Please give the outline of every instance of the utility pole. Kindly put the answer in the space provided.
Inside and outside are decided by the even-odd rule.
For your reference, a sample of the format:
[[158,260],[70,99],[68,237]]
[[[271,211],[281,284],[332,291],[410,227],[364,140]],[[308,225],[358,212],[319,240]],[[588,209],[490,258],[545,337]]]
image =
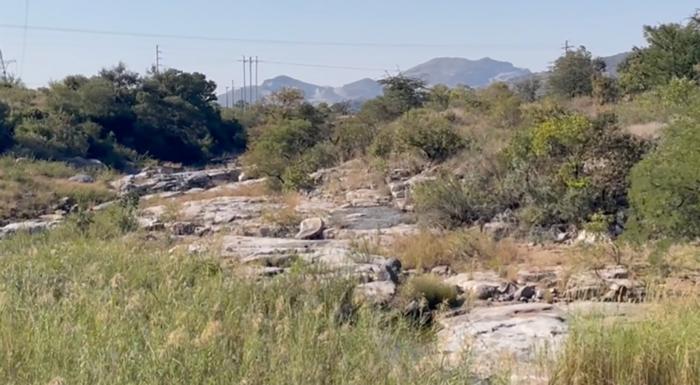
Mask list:
[[1,77],[0,79],[4,82],[8,82],[7,67],[9,64],[17,62],[15,60],[11,60],[5,61],[3,57],[2,50],[0,50],[0,73]]
[[227,85],[225,95],[225,104],[226,108],[229,108],[229,88]]
[[256,104],[259,100],[259,95],[258,76],[258,62],[259,64],[258,56],[256,56],[255,59],[255,98]]
[[566,40],[564,46],[561,48],[566,52],[564,53],[569,53],[571,48],[573,48],[574,47],[570,45],[568,40]]
[[155,73],[158,74],[159,74],[160,70],[161,62],[162,57],[161,56],[162,52],[159,47],[159,45],[156,45],[156,50],[155,54],[156,54],[155,58],[156,62],[155,67]]
[[236,103],[235,96],[235,85],[234,80],[231,80],[231,93],[232,103],[232,107],[234,107]]
[[242,61],[243,65],[243,80],[242,95],[242,99],[245,107],[247,94],[246,93],[246,60],[245,54]]
[[253,58],[251,57],[249,57],[249,80],[251,84],[251,86],[249,90],[250,96],[249,94],[250,98],[249,98],[251,105],[254,101],[253,100],[253,89],[252,84],[253,78],[253,74],[252,70],[253,66]]

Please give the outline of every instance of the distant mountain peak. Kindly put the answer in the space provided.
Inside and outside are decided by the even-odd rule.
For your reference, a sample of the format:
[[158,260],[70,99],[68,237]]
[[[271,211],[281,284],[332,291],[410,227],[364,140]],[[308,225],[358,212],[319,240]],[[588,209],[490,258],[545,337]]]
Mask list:
[[[416,66],[403,73],[407,76],[419,78],[425,80],[429,86],[443,84],[452,87],[463,85],[477,88],[487,86],[493,82],[506,81],[531,75],[529,70],[516,67],[512,63],[487,57],[475,60],[459,57],[436,57]],[[376,97],[382,94],[382,87],[375,79],[363,78],[340,87],[334,87],[322,86],[304,82],[286,75],[281,75],[265,80],[259,87],[258,92],[261,97],[265,97],[284,88],[295,88],[303,92],[308,102],[315,103],[325,102],[332,103],[345,101],[362,102]],[[240,90],[236,90],[231,100],[240,100],[241,96]],[[219,102],[225,103],[226,95],[220,95]]]

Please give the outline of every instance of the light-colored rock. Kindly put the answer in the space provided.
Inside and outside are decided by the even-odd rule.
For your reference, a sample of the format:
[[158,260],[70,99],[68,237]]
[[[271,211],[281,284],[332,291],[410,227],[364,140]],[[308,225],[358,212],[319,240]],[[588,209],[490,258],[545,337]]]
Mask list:
[[396,285],[390,281],[378,281],[374,282],[371,282],[358,285],[353,292],[354,302],[359,304],[380,305],[385,305],[389,303],[396,293]]
[[440,320],[442,330],[438,333],[439,349],[452,360],[460,359],[462,354],[469,350],[473,357],[482,363],[501,361],[505,354],[521,362],[531,362],[535,360],[538,352],[544,348],[557,349],[563,341],[567,328],[564,311],[554,306],[547,304],[517,304],[513,305],[475,308],[466,314]]
[[89,184],[95,182],[95,180],[92,176],[85,174],[77,174],[70,178],[69,177],[69,181],[77,183]]
[[43,221],[37,220],[26,221],[13,223],[8,224],[0,228],[0,239],[14,234],[20,232],[25,232],[33,234],[45,231],[55,226],[60,222],[56,220]]
[[316,217],[310,218],[304,220],[300,223],[299,230],[295,237],[297,239],[316,239],[321,237],[325,228],[325,224],[322,218]]
[[456,286],[473,297],[480,300],[487,300],[497,295],[500,287],[506,283],[494,272],[475,272],[473,273],[464,273],[453,276],[446,279],[445,283]]

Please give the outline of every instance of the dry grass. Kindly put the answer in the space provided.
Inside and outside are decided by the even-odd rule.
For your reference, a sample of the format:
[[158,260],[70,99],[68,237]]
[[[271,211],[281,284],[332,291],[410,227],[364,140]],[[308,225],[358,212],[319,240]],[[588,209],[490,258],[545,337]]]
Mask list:
[[423,301],[427,308],[434,309],[441,305],[450,307],[456,305],[458,300],[458,292],[456,287],[444,283],[443,278],[433,275],[427,274],[412,277],[405,285],[401,287],[400,297],[402,301],[408,302],[413,301]]
[[553,375],[551,384],[582,385],[615,384],[642,385],[696,385],[700,384],[700,321],[700,302],[697,296],[691,298],[677,299],[657,305],[650,311],[644,319],[633,322],[623,320],[610,324],[601,319],[582,318],[576,321]]
[[261,217],[264,223],[274,225],[286,229],[291,232],[295,232],[302,219],[300,213],[296,210],[302,198],[298,193],[289,192],[275,197],[275,201],[281,204],[282,208],[264,210]]
[[352,291],[353,283],[347,280],[316,279],[300,269],[273,280],[258,282],[233,276],[214,259],[167,252],[167,246],[114,237],[100,238],[82,235],[67,226],[39,236],[22,236],[0,242],[0,376],[2,384],[169,384],[173,385],[208,384],[320,384],[356,385],[373,384],[441,384],[470,383],[468,372],[464,367],[451,369],[424,358],[436,353],[426,342],[426,333],[400,317],[363,308],[352,314],[352,323],[341,318],[346,294]]
[[660,137],[663,130],[666,126],[664,122],[653,122],[633,124],[626,127],[626,131],[640,138],[650,140],[654,140]]
[[67,197],[72,203],[86,207],[113,199],[117,196],[107,185],[107,181],[115,175],[107,171],[91,172],[97,181],[87,184],[72,182],[67,179],[82,171],[75,169],[62,162],[37,161],[26,159],[19,162],[10,157],[1,157],[0,162],[0,223],[11,220],[32,219],[44,214],[53,213],[52,207],[62,198]]
[[399,258],[405,267],[428,270],[436,266],[445,265],[451,266],[456,270],[469,270],[481,268],[493,268],[501,270],[518,262],[519,258],[519,252],[514,242],[508,239],[497,241],[475,229],[466,229],[454,231],[442,232],[424,230],[416,234],[404,236],[396,239],[387,252]]

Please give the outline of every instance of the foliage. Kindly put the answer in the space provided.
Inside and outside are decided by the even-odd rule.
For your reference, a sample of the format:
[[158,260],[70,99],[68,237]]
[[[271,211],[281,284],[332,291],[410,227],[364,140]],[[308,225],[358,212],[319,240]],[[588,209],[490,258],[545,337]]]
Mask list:
[[278,188],[283,186],[292,189],[305,188],[309,186],[308,174],[320,168],[332,165],[337,160],[334,148],[325,142],[320,128],[307,120],[292,119],[280,121],[262,129],[260,137],[255,140],[244,158],[244,163],[260,174],[269,178],[274,187]]
[[525,102],[531,103],[536,101],[538,97],[538,93],[542,85],[542,83],[538,77],[532,76],[515,84],[515,89],[518,96]]
[[592,81],[594,75],[601,72],[605,68],[600,68],[594,61],[591,54],[585,47],[581,46],[576,50],[567,51],[564,55],[557,59],[551,71],[548,81],[549,88],[552,93],[559,96],[571,98],[579,96],[590,96],[593,90]]
[[408,148],[417,150],[428,159],[432,161],[442,161],[454,154],[466,145],[465,140],[458,135],[453,127],[451,122],[443,115],[438,114],[426,109],[419,109],[407,112],[403,117],[396,122],[397,127],[396,132],[396,139],[400,144]]
[[621,86],[625,93],[638,93],[651,90],[658,86],[664,85],[676,78],[698,79],[697,65],[700,61],[700,28],[697,20],[692,20],[685,25],[673,23],[656,26],[644,26],[644,33],[648,46],[644,48],[635,48],[632,54],[628,56],[619,69]]
[[482,220],[489,219],[507,207],[507,200],[494,184],[497,179],[484,175],[472,175],[464,181],[450,175],[442,175],[438,179],[421,183],[415,186],[412,197],[416,212],[421,220],[429,224],[436,225],[446,228],[452,228]]
[[244,145],[242,128],[236,121],[222,119],[219,109],[215,105],[215,84],[199,73],[187,73],[175,70],[141,76],[128,70],[121,64],[113,68],[102,70],[99,75],[88,78],[80,75],[70,76],[39,91],[33,91],[18,87],[3,89],[0,92],[9,102],[2,107],[0,130],[1,145],[7,146],[7,132],[11,133],[19,151],[47,159],[61,159],[67,157],[79,156],[99,159],[112,166],[121,167],[145,155],[167,160],[189,163],[200,162],[222,153],[239,151]]
[[678,119],[666,130],[663,140],[656,149],[634,167],[631,175],[630,198],[633,211],[631,219],[635,235],[644,238],[649,236],[667,238],[686,238],[691,239],[700,236],[700,154],[698,150],[700,143],[700,133],[697,116]]
[[421,107],[428,100],[428,93],[426,89],[425,82],[419,79],[410,78],[400,74],[396,76],[388,77],[379,81],[384,86],[384,95],[377,98],[364,104],[360,113],[361,117],[371,122],[387,122],[400,116],[411,109]]
[[628,173],[632,166],[639,160],[646,149],[646,143],[618,129],[613,115],[603,115],[592,121],[582,116],[569,114],[562,116],[558,115],[532,127],[514,138],[505,154],[510,168],[506,182],[520,206],[520,219],[527,224],[537,226],[549,226],[557,224],[580,224],[589,220],[589,216],[599,212],[605,215],[615,215],[627,206]]

